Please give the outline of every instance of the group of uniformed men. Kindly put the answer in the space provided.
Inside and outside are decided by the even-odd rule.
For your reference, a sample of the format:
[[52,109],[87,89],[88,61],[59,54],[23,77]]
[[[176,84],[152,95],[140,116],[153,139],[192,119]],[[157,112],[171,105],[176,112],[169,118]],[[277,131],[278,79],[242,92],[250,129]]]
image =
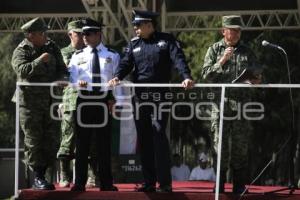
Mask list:
[[[48,167],[52,165],[56,157],[60,159],[62,174],[60,186],[69,188],[70,184],[69,163],[75,156],[75,182],[70,191],[84,191],[87,180],[88,160],[92,137],[95,144],[94,152],[97,157],[96,170],[100,183],[99,187],[101,191],[115,191],[119,189],[113,185],[113,177],[111,171],[111,149],[110,112],[115,102],[112,93],[112,87],[118,85],[128,74],[132,73],[132,83],[170,83],[172,68],[176,68],[183,80],[181,85],[186,89],[192,88],[194,83],[183,52],[178,42],[171,34],[156,31],[156,20],[157,14],[149,11],[134,10],[132,22],[136,36],[129,42],[122,59],[117,52],[103,45],[101,35],[103,24],[89,18],[71,22],[68,26],[68,34],[71,41],[70,45],[60,50],[46,35],[47,27],[40,18],[36,18],[24,24],[21,28],[25,34],[25,38],[14,51],[12,59],[12,66],[17,75],[18,81],[29,82],[53,82],[59,80],[69,80],[73,86],[67,86],[63,88],[62,115],[61,130],[62,134],[60,148],[56,155],[58,145],[56,141],[58,123],[50,118],[50,107],[54,100],[48,87],[40,87],[21,86],[20,91],[20,124],[25,136],[24,140],[26,164],[34,171],[35,176],[33,189],[50,190],[55,189],[54,185],[46,180],[45,173]],[[165,132],[169,116],[168,112],[163,112],[161,118],[152,118],[153,110],[146,106],[134,106],[147,101],[159,106],[163,104],[167,99],[153,99],[150,94],[159,93],[162,98],[169,89],[160,87],[140,87],[135,89],[135,94],[132,100],[134,116],[140,116],[135,121],[140,152],[144,182],[141,187],[135,189],[141,192],[172,192],[170,150],[169,142]],[[205,58],[205,63],[203,69],[203,77],[218,83],[228,82],[237,77],[242,70],[254,66],[255,57],[251,50],[240,42],[242,24],[240,16],[224,16],[222,32],[224,39],[210,47]],[[245,174],[247,147],[246,141],[248,131],[240,129],[236,132],[228,130],[225,134],[227,139],[231,133],[233,138],[232,167],[236,176],[233,180],[235,193],[241,193],[245,188],[246,181]],[[221,186],[220,192],[224,192],[225,174],[227,162],[222,169]],[[226,144],[223,151],[225,152],[224,163],[228,160],[228,148]],[[108,83],[111,87],[97,86],[97,83]],[[149,93],[148,99],[141,98],[142,93]],[[218,131],[218,126],[212,122],[214,132]],[[105,126],[97,126],[104,122]],[[76,152],[74,157],[74,147]]]

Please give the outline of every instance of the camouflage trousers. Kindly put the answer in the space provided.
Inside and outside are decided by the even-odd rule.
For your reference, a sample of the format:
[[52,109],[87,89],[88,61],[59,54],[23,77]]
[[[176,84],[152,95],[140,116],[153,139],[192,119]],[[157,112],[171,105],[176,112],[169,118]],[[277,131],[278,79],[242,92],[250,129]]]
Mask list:
[[[234,119],[230,120],[229,116],[231,117],[236,115],[236,111],[232,110],[232,106],[229,106],[226,102],[225,104],[224,113],[224,117],[229,119],[224,119],[223,124],[222,150],[221,159],[221,171],[227,171],[229,165],[233,170],[246,169],[248,162],[248,147],[249,135],[251,128],[249,121],[242,119]],[[218,146],[219,136],[219,109],[213,106],[212,113],[211,135],[212,141],[211,145],[214,157],[214,166],[216,166],[216,158]]]
[[62,156],[71,156],[74,154],[75,146],[75,124],[74,111],[64,111],[61,123],[61,139],[59,151],[58,150],[57,156],[58,158]]
[[54,121],[50,116],[50,110],[48,106],[43,107],[37,105],[33,107],[20,106],[20,125],[23,132],[25,136],[24,138],[25,154],[25,162],[30,168],[35,169],[42,167],[52,166],[54,164],[59,143],[58,139],[59,137],[59,125],[58,121]]
[[75,118],[74,114],[76,109],[76,103],[78,94],[76,90],[71,87],[65,87],[63,91],[62,111],[61,132],[61,139],[60,148],[57,154],[58,158],[67,156],[72,156],[74,155],[75,143]]

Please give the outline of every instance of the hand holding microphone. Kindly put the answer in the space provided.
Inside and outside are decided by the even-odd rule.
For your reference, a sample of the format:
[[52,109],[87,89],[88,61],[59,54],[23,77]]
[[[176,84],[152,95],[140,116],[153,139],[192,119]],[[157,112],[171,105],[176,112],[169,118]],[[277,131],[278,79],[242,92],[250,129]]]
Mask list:
[[233,47],[227,47],[224,52],[224,53],[219,62],[221,65],[221,66],[225,64],[232,56],[235,50],[235,48]]

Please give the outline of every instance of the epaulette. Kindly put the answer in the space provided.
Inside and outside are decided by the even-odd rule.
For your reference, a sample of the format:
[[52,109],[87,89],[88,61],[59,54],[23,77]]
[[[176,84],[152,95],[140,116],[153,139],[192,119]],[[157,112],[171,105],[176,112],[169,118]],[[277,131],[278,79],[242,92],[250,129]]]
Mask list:
[[133,41],[140,39],[139,38],[139,37],[135,37],[130,40]]
[[79,49],[81,50],[77,50],[74,52],[76,55],[84,51],[82,50],[84,49]]
[[24,41],[22,42],[17,46],[19,47],[23,47],[27,45]]
[[23,48],[25,46],[32,46],[30,45],[25,41],[22,41],[18,46],[18,47],[22,47]]
[[117,53],[117,51],[113,49],[109,48],[107,48],[107,50],[113,53]]

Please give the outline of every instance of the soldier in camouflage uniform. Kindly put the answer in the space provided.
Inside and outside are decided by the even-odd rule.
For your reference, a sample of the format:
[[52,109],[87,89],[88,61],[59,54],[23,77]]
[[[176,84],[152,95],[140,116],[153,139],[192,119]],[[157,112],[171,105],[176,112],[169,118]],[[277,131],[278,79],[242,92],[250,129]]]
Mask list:
[[[71,87],[66,87],[63,92],[63,101],[61,109],[60,109],[62,117],[61,128],[61,141],[59,150],[57,154],[57,158],[60,159],[60,178],[59,187],[69,187],[71,178],[70,163],[74,156],[75,141],[74,134],[74,118],[73,114],[76,108],[77,90]],[[80,20],[76,20],[78,21],[73,21],[68,24],[68,35],[71,41],[71,42],[68,46],[61,49],[61,53],[63,57],[65,64],[68,65],[71,58],[74,52],[83,48],[84,44],[82,36],[82,24]]]
[[[241,16],[224,16],[222,19],[222,31],[223,39],[209,47],[205,57],[202,73],[204,79],[214,83],[230,83],[237,78],[246,68],[253,72],[253,78],[250,80],[254,83],[259,83],[261,76],[258,72],[259,66],[256,58],[252,50],[240,41],[241,31]],[[230,166],[232,167],[233,177],[233,192],[239,194],[244,191],[247,178],[248,143],[248,134],[251,129],[249,122],[243,119],[238,119],[233,121],[226,120],[224,121],[222,149],[220,187],[220,192],[224,192],[224,184],[226,177],[226,172],[228,168],[229,160],[229,149],[231,149],[231,155]],[[224,116],[235,116],[238,108],[237,104],[249,101],[249,95],[245,94],[248,92],[243,92],[238,88],[226,90],[225,107]],[[212,110],[212,127],[211,125],[212,138],[214,151],[217,152],[219,125],[219,110],[215,106]],[[229,147],[229,139],[231,136],[231,147]]]
[[[56,142],[57,134],[59,131],[54,121],[50,116],[50,107],[53,102],[49,87],[36,87],[22,86],[20,89],[20,122],[21,128],[25,135],[24,141],[25,149],[25,159],[26,163],[34,172],[35,177],[33,187],[34,189],[47,190],[51,190],[55,189],[54,185],[48,182],[45,178],[46,169],[54,163],[56,157],[57,147]],[[66,74],[66,68],[61,54],[59,49],[54,42],[47,38],[46,33],[47,27],[40,18],[36,18],[29,21],[21,27],[25,35],[25,39],[21,42],[13,52],[12,61],[12,66],[17,75],[17,80],[21,82],[52,82],[58,80],[62,80]]]

